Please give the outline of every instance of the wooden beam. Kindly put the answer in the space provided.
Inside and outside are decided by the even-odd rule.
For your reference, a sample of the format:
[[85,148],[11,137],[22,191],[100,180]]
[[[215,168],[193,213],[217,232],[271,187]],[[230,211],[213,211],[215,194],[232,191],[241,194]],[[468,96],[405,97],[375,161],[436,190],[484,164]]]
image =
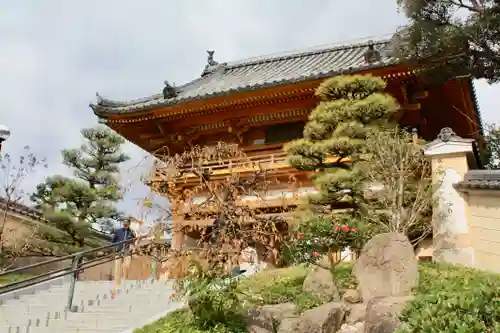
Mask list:
[[[195,226],[193,225],[202,226],[211,226],[213,225],[214,219],[205,219],[201,220],[183,220],[175,223],[178,225],[181,226]],[[295,213],[291,212],[287,212],[283,213],[267,214],[263,214],[259,215],[265,218],[277,217],[281,217],[285,220],[291,220],[294,216]],[[244,223],[249,224],[254,223],[257,221],[256,220],[250,217],[249,217],[245,219]]]
[[416,92],[412,94],[411,99],[414,101],[421,100],[427,98],[429,96],[429,92],[427,90],[423,90],[423,91]]
[[162,135],[165,135],[165,131],[162,125],[162,124],[157,123],[156,126],[158,128]]
[[411,104],[407,104],[403,106],[403,110],[406,111],[417,111],[421,110],[421,104],[419,103],[413,103]]

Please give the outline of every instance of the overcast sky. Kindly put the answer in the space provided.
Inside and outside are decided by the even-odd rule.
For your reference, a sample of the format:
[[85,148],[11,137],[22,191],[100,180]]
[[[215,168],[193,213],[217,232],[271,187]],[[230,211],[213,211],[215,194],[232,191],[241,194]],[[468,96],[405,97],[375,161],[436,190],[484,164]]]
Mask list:
[[[60,149],[80,146],[81,140],[79,131],[82,127],[95,126],[97,121],[88,104],[95,100],[95,93],[117,100],[126,100],[153,94],[162,91],[164,79],[179,84],[199,77],[206,62],[206,50],[215,49],[215,61],[224,62],[249,57],[372,36],[388,35],[406,21],[397,11],[395,0],[355,0],[351,1],[329,0],[185,0],[181,1],[159,0],[134,1],[130,0],[0,0],[0,123],[8,126],[13,134],[4,147],[5,152],[18,153],[27,143],[38,156],[47,158],[50,169],[38,173],[26,184],[29,191],[48,174],[68,172],[61,164]],[[145,152],[128,143],[125,149],[133,158],[124,169],[124,177],[134,184],[123,206],[130,214],[138,214],[136,199],[148,193],[138,184],[140,171],[129,171],[145,156]],[[495,94],[498,101],[500,86],[489,86],[483,82],[475,82],[483,120],[498,123],[500,117],[493,104]]]

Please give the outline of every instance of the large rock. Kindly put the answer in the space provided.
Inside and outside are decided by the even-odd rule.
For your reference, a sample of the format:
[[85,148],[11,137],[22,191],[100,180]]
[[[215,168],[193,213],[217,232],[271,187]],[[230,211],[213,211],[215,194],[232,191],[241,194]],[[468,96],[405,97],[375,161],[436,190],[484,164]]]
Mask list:
[[342,325],[338,332],[339,333],[363,333],[365,328],[364,329],[364,324],[363,322],[359,322],[355,324],[348,324],[346,323]]
[[283,320],[295,317],[295,305],[291,303],[282,303],[284,304],[266,305],[251,309],[248,311],[247,320],[247,328],[249,333],[274,333]]
[[277,331],[277,333],[288,333],[295,332],[294,330],[298,320],[297,318],[285,318],[281,323]]
[[258,254],[255,248],[251,247],[247,247],[241,251],[239,269],[246,271],[242,274],[245,276],[250,276],[254,275],[259,271],[260,265]]
[[349,289],[345,291],[342,297],[343,300],[348,303],[353,304],[360,303],[362,300],[361,296],[358,290],[353,289]]
[[368,302],[367,307],[365,321],[365,333],[394,333],[400,326],[399,315],[408,302],[412,300],[412,296],[407,296],[405,297],[396,297],[374,298]]
[[303,283],[303,290],[311,293],[317,296],[322,300],[326,302],[335,301],[340,300],[340,296],[337,288],[333,280],[332,275],[330,271],[319,267],[314,267],[311,271],[307,276]]
[[350,304],[348,310],[346,321],[347,324],[355,324],[359,322],[363,322],[365,320],[366,312],[366,304],[360,303],[356,304]]
[[297,318],[289,320],[284,320],[277,331],[279,333],[335,333],[341,327],[345,314],[341,303],[331,302],[332,303],[327,303],[315,308],[305,311],[302,315]]
[[375,297],[400,296],[409,296],[413,288],[417,286],[418,282],[418,266],[413,247],[410,243],[407,237],[399,233],[385,233],[374,236],[365,246],[359,258],[356,262],[354,272],[359,283],[359,288],[362,298],[366,302]]

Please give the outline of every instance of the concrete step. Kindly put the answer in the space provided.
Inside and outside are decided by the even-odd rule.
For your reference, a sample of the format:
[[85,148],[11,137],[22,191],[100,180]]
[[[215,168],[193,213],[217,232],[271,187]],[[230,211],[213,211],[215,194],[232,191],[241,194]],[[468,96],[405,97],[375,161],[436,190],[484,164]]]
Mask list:
[[[106,328],[81,328],[69,329],[65,328],[60,330],[54,330],[53,328],[49,328],[43,327],[45,328],[30,328],[29,331],[20,331],[20,333],[122,333],[125,329],[119,328],[112,329]],[[0,333],[5,333],[1,329],[0,327]],[[11,333],[17,333],[14,329]],[[6,333],[9,331],[4,331]]]
[[111,298],[111,293],[114,283],[108,281],[102,282],[94,282],[78,281],[75,287],[74,305],[79,306],[78,313],[64,313],[66,304],[69,285],[58,285],[34,294],[22,295],[18,300],[9,300],[4,304],[0,306],[0,333],[9,333],[92,333],[104,332],[117,333],[142,324],[144,320],[164,311],[170,308],[177,308],[182,306],[169,300],[172,293],[172,282],[149,281],[145,282],[125,281],[115,288],[116,296]]

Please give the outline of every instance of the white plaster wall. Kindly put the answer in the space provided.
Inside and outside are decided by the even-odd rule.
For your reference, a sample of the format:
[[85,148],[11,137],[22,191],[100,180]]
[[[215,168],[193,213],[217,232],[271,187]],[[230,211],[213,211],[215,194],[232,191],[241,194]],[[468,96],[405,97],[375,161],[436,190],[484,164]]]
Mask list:
[[442,180],[440,186],[437,192],[439,203],[437,212],[438,216],[436,225],[433,233],[468,233],[468,228],[466,203],[462,195],[452,186],[462,180],[461,175],[455,170],[451,168],[448,168],[443,171]]
[[348,247],[341,251],[341,258],[343,258],[343,261],[349,262],[354,260],[354,252]]
[[468,216],[467,203],[463,195],[452,186],[462,180],[462,174],[454,168],[447,168],[442,171],[440,187],[436,192],[438,203],[438,209],[434,209],[433,230],[434,260],[438,262],[446,262],[454,264],[460,264],[472,267],[475,265],[475,251],[471,246],[466,245],[465,240],[468,236]]

